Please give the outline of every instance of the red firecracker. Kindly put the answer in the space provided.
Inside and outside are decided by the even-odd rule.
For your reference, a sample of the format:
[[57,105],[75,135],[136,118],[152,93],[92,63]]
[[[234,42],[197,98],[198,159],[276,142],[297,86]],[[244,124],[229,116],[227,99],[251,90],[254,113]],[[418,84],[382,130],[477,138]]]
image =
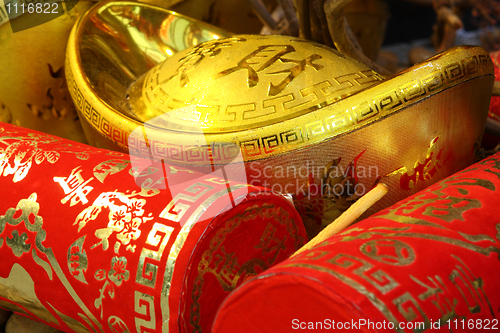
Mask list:
[[300,217],[286,199],[265,189],[225,180],[216,172],[206,175],[182,167],[133,158],[125,154],[95,148],[6,124],[0,124],[0,306],[68,332],[180,332],[209,331],[218,305],[229,292],[246,280],[288,257],[307,240]]
[[221,304],[213,328],[213,332],[294,332],[309,329],[337,330],[371,332],[432,332],[440,328],[442,332],[476,332],[487,330],[500,329],[500,217],[498,207],[500,200],[500,153],[474,165],[356,224],[315,247],[283,262],[239,287]]

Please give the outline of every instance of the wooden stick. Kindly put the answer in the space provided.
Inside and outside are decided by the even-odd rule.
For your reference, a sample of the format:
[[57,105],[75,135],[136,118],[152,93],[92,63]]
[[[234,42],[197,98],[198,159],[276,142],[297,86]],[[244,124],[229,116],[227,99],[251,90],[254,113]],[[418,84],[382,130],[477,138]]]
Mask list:
[[340,216],[335,221],[330,224],[317,235],[291,256],[292,257],[304,251],[309,249],[322,242],[346,228],[358,218],[369,208],[386,194],[388,190],[387,184],[379,183],[371,190],[359,199]]

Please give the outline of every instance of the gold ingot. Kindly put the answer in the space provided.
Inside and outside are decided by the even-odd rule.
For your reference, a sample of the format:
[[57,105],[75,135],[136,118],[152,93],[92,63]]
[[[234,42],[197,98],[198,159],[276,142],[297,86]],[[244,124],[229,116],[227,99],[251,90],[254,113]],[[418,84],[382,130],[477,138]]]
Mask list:
[[[492,63],[487,53],[481,48],[464,46],[451,49],[396,75],[385,78],[361,63],[323,45],[291,37],[236,35],[225,38],[224,34],[186,17],[179,34],[185,36],[177,47],[165,42],[166,36],[178,36],[171,22],[179,16],[154,7],[122,2],[110,2],[93,7],[76,25],[71,35],[67,54],[68,80],[72,94],[85,125],[87,137],[93,145],[123,150],[155,159],[193,167],[234,165],[235,155],[243,156],[248,182],[292,195],[297,208],[306,222],[312,235],[350,206],[355,199],[367,191],[382,177],[391,191],[368,211],[367,215],[386,207],[473,163],[475,150],[484,130],[494,77]],[[120,29],[124,17],[134,23]],[[199,44],[203,38],[212,36],[212,40]],[[166,26],[167,30],[148,28]]]
[[[128,100],[131,112],[139,121],[146,122],[160,115],[165,124],[165,128],[186,132],[195,131],[201,126],[205,135],[240,132],[240,136],[251,130],[287,121],[323,108],[351,95],[364,88],[368,88],[381,81],[382,77],[366,67],[334,50],[317,43],[304,44],[304,40],[286,36],[265,36],[239,35],[233,37],[204,43],[196,47],[180,52],[158,65],[134,83],[129,90]],[[190,105],[197,105],[190,110],[174,111]],[[337,81],[328,81],[332,78],[339,77]]]
[[[0,14],[0,121],[6,122],[82,142],[86,141],[72,101],[67,89],[64,73],[64,66],[66,46],[70,31],[78,17],[93,4],[88,1],[79,1],[70,11],[52,20],[25,30],[14,32],[9,23],[4,24],[8,18],[3,10]],[[29,14],[27,5],[18,7],[11,3],[11,10],[27,10],[24,14],[12,19],[12,23],[23,26],[31,26],[46,14],[37,13],[35,9]],[[50,11],[62,11],[62,2],[50,3]],[[47,10],[47,7],[41,9]]]

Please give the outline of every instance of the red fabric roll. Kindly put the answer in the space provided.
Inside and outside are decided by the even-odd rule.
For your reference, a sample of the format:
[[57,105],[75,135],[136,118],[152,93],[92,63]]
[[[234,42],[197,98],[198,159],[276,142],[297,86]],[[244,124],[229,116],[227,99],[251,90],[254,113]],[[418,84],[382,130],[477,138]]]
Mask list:
[[498,210],[500,199],[500,153],[474,165],[358,223],[310,250],[288,259],[242,285],[226,298],[218,311],[213,328],[214,332],[233,332],[236,326],[238,332],[294,332],[306,329],[349,330],[368,332],[421,332],[427,329],[431,332],[440,327],[443,332],[475,332],[487,329],[500,329],[500,216]]
[[131,160],[129,155],[95,148],[6,124],[0,124],[0,307],[15,311],[64,331],[126,332],[209,331],[218,305],[229,292],[248,278],[285,259],[306,241],[305,231],[293,206],[284,198],[265,189],[233,182],[219,177],[217,173],[205,175],[181,167],[137,159]]

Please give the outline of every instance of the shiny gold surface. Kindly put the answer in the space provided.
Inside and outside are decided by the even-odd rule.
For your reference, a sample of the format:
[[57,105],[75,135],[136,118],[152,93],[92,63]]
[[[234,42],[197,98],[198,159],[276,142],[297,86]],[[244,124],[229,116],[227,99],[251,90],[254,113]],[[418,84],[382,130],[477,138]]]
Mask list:
[[89,11],[76,27],[70,42],[75,49],[75,61],[85,78],[85,85],[87,89],[111,108],[127,116],[135,118],[133,114],[129,111],[125,103],[128,89],[133,82],[157,64],[180,51],[205,41],[230,35],[215,27],[199,22],[191,20],[181,15],[156,7],[145,4],[124,1],[122,2],[102,2]]
[[[366,67],[334,50],[317,43],[306,43],[301,39],[285,36],[263,36],[239,35],[234,37],[208,42],[178,53],[157,66],[132,85],[129,101],[132,111],[143,123],[160,116],[165,128],[187,132],[197,132],[201,126],[205,134],[212,134],[253,129],[291,119],[328,106],[365,88],[370,87],[382,80],[380,76]],[[188,110],[176,110],[193,104],[197,107]]]
[[[202,129],[207,142],[235,142],[240,146],[246,161],[257,160],[299,149],[354,130],[470,79],[490,74],[491,65],[487,63],[486,54],[479,48],[469,47],[456,48],[431,59],[386,80],[360,63],[322,45],[284,36],[258,36],[240,35],[222,39],[224,32],[199,28],[200,23],[151,6],[122,2],[111,2],[93,8],[75,27],[70,39],[67,57],[69,85],[83,118],[88,119],[86,123],[88,138],[95,146],[117,146],[123,149],[141,149],[134,146],[135,138],[128,135],[144,122],[154,125],[147,130],[156,133],[148,139],[150,144],[192,145],[189,133]],[[186,47],[214,37],[216,39],[183,51]],[[290,144],[290,134],[299,140]],[[181,162],[193,164],[188,158],[183,158]],[[190,105],[195,107],[178,109]]]
[[[150,158],[193,167],[229,164],[240,153],[244,160],[248,182],[293,195],[296,207],[306,221],[311,221],[310,235],[334,219],[381,178],[393,190],[366,214],[380,210],[473,163],[473,150],[484,129],[493,79],[493,66],[487,53],[479,47],[461,46],[442,53],[396,75],[385,78],[358,62],[322,45],[291,37],[239,35],[226,37],[222,31],[218,35],[207,26],[205,36],[210,41],[195,45],[203,37],[193,37],[192,31],[204,31],[198,22],[182,17],[183,29],[177,30],[178,24],[169,26],[169,35],[180,43],[167,43],[161,30],[143,28],[158,25],[159,17],[178,17],[158,8],[123,2],[97,5],[78,22],[71,35],[67,55],[67,76],[71,92],[85,125],[87,136],[92,145],[124,150]],[[356,170],[361,190],[350,194],[345,170],[354,160],[358,161]],[[126,25],[117,25],[118,18],[129,17]],[[145,40],[151,41],[151,53],[144,47]],[[324,175],[327,169],[337,174]],[[336,186],[345,187],[338,194]],[[167,58],[168,49],[175,54]]]

